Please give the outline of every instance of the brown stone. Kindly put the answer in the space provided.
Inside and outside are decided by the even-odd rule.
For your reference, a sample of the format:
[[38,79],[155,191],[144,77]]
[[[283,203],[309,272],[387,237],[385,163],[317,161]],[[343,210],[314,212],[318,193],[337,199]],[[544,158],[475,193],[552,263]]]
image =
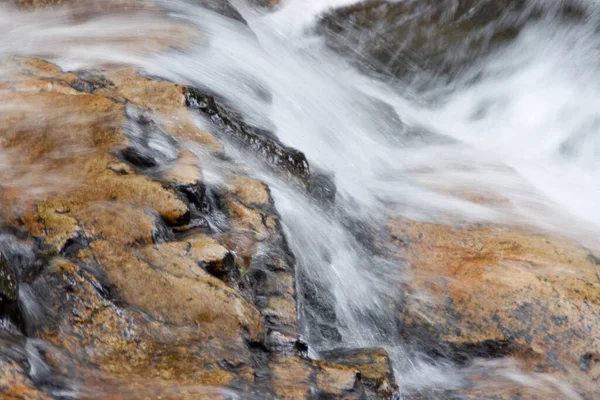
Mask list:
[[[233,174],[220,196],[232,229],[211,236],[190,231],[183,236],[172,231],[189,221],[191,212],[181,186],[201,181],[202,154],[223,152],[223,148],[213,136],[199,128],[186,108],[179,85],[145,78],[129,67],[105,66],[93,71],[63,72],[55,65],[42,60],[17,58],[0,60],[9,72],[0,84],[0,98],[6,106],[0,116],[0,148],[11,168],[4,171],[0,165],[0,203],[3,217],[36,238],[28,241],[39,261],[25,288],[30,296],[26,312],[35,312],[35,318],[28,318],[28,334],[48,347],[42,356],[55,377],[68,377],[82,386],[81,398],[200,399],[220,398],[228,386],[266,393],[281,391],[299,394],[309,386],[300,380],[288,386],[286,379],[254,385],[255,370],[269,368],[258,364],[247,343],[264,341],[267,322],[277,321],[292,344],[296,337],[293,267],[282,244],[281,228],[265,183]],[[147,113],[159,130],[177,139],[178,159],[151,172],[129,162],[122,150],[131,146],[125,127],[133,122],[123,103]],[[27,368],[21,362],[0,364],[0,394],[28,399],[45,398],[29,377]],[[246,277],[258,248],[269,252],[268,265],[273,266],[261,311],[252,303],[255,294]],[[308,361],[291,357],[289,364],[306,365],[312,388],[317,368]],[[231,250],[247,261],[236,265]],[[0,362],[5,359],[0,345]],[[282,371],[280,362],[272,365]]]
[[189,151],[182,151],[180,154],[178,159],[164,171],[161,172],[160,176],[161,180],[169,184],[182,185],[193,185],[202,180],[202,173],[199,165],[199,161],[195,155]]
[[260,181],[245,177],[239,176],[234,176],[230,178],[229,183],[233,186],[232,193],[243,203],[247,205],[261,205],[268,206],[272,202],[270,194],[266,185]]
[[318,362],[317,364],[321,369],[316,378],[317,386],[321,391],[339,396],[354,389],[358,383],[360,370],[354,368],[323,362]]
[[114,248],[112,243],[104,241],[96,241],[91,244],[94,256],[105,270],[112,283],[117,286],[124,299],[130,304],[135,305],[159,320],[179,324],[198,324],[203,337],[215,336],[241,339],[241,331],[247,331],[250,337],[255,337],[261,330],[260,314],[232,289],[200,268],[195,262],[185,255],[190,243],[169,243],[143,248],[138,254]]
[[579,367],[586,354],[598,354],[600,343],[596,339],[600,334],[600,282],[598,276],[598,265],[589,251],[566,238],[546,235],[515,227],[491,226],[470,226],[454,227],[404,220],[398,220],[390,224],[391,236],[398,246],[398,251],[410,267],[404,272],[406,297],[402,319],[409,335],[412,327],[422,327],[413,334],[427,333],[456,348],[487,343],[496,343],[508,346],[506,351],[526,361],[530,368],[542,372],[562,372],[574,387],[585,393],[598,393],[589,388],[589,382],[598,379],[597,370],[579,371]]
[[391,364],[388,354],[385,350],[378,348],[370,349],[341,349],[322,352],[321,356],[323,360],[343,366],[349,367],[360,372],[361,378],[361,382],[368,387],[374,389],[381,396],[389,396],[397,389]]
[[278,357],[269,363],[272,370],[272,382],[273,388],[278,398],[288,400],[302,400],[307,399],[310,392],[310,387],[309,379],[313,370],[311,364],[295,357]]

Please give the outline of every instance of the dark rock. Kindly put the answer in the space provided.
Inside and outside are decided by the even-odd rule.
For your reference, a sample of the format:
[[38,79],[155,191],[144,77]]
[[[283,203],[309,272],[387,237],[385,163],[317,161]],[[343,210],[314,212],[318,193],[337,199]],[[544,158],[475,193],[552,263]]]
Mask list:
[[20,325],[20,315],[18,303],[18,284],[17,275],[13,268],[9,264],[6,258],[0,254],[0,320],[7,320],[13,324]]
[[586,353],[580,357],[580,367],[581,371],[585,371],[586,372],[591,370],[593,366],[597,364],[600,365],[600,354],[596,354],[587,352],[589,353]]
[[333,174],[322,172],[314,172],[307,192],[316,200],[319,205],[326,209],[330,209],[335,205],[336,191],[335,178]]
[[203,7],[215,12],[219,14],[246,24],[246,22],[236,8],[232,6],[228,0],[195,0],[194,2]]
[[585,10],[572,1],[560,2],[560,6],[547,5],[547,9],[542,8],[541,2],[530,3],[525,0],[496,1],[492,0],[460,0],[456,1],[412,0],[397,2],[374,0],[338,9],[325,16],[318,30],[324,34],[329,46],[335,50],[355,58],[362,66],[380,73],[401,78],[429,72],[433,76],[440,75],[453,76],[472,63],[515,38],[529,21],[538,20],[547,16],[581,20],[585,15]]
[[153,220],[153,224],[154,228],[152,231],[152,235],[153,243],[161,243],[168,242],[174,240],[175,236],[173,230],[171,230],[166,222],[157,215],[153,214],[150,214]]
[[301,319],[306,327],[308,337],[311,343],[318,347],[329,347],[334,346],[343,339],[337,327],[337,319],[333,295],[329,289],[324,283],[309,279],[307,275],[300,272],[297,280],[298,292],[302,299],[299,310]]
[[200,265],[203,269],[212,275],[224,281],[234,281],[239,279],[239,272],[236,268],[235,263],[235,259],[232,253],[228,252],[223,259],[216,262],[201,262]]
[[179,151],[179,146],[176,140],[161,126],[153,120],[150,114],[130,106],[126,106],[126,110],[127,121],[125,125],[125,133],[129,141],[129,146],[122,150],[120,154],[123,159],[141,170],[149,170],[173,162],[178,159]]
[[115,84],[99,72],[94,70],[84,70],[80,71],[75,71],[76,75],[81,79],[74,85],[70,85],[77,90],[84,91],[89,93],[93,93],[99,89],[110,88],[114,88]]
[[310,171],[308,162],[304,154],[281,143],[269,132],[249,125],[243,122],[238,114],[222,105],[213,96],[194,88],[189,87],[184,90],[187,106],[206,115],[225,137],[241,148],[249,150],[255,156],[273,168],[279,173],[288,173],[305,184],[310,178]]
[[95,89],[93,85],[88,82],[81,80],[75,80],[70,83],[70,86],[76,90],[81,92],[92,93]]
[[228,230],[229,225],[227,215],[221,200],[217,192],[202,183],[198,182],[197,183],[188,185],[174,185],[176,191],[181,194],[184,199],[188,204],[190,211],[190,220],[187,226],[190,229],[198,229],[207,230],[213,232],[222,232]]

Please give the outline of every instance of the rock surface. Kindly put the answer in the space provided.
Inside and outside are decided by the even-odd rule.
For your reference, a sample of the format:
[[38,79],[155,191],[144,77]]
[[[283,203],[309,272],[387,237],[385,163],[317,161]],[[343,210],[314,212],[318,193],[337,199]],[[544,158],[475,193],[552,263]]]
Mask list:
[[[295,293],[294,256],[290,253],[267,185],[246,175],[243,166],[228,162],[219,139],[196,126],[194,111],[185,105],[189,88],[141,76],[135,69],[114,65],[87,71],[64,72],[55,65],[39,59],[15,58],[1,60],[11,71],[0,84],[0,99],[6,104],[20,104],[0,115],[0,150],[11,157],[11,169],[0,177],[2,208],[6,239],[0,236],[2,315],[6,340],[0,339],[0,392],[8,398],[47,399],[74,392],[78,398],[123,398],[129,393],[136,398],[203,399],[225,398],[233,392],[247,398],[305,398],[316,394],[361,399],[371,383],[363,384],[354,366],[310,360],[299,355]],[[219,186],[204,183],[203,165],[214,160],[228,164]],[[243,122],[230,119],[230,124],[238,126]]]
[[[357,58],[360,63],[374,68],[376,72],[400,78],[414,78],[416,73],[427,72],[434,76],[453,76],[479,58],[500,47],[516,37],[527,22],[544,18],[545,11],[531,2],[520,0],[497,1],[493,0],[459,0],[455,1],[421,0],[395,1],[371,0],[338,9],[325,15],[319,29],[324,34],[329,45],[333,48],[352,58]],[[584,18],[585,12],[576,1],[564,1],[551,14],[565,19]]]
[[[401,317],[404,337],[422,348],[432,349],[434,356],[442,356],[460,363],[468,362],[474,357],[497,357],[510,356],[520,361],[524,371],[547,374],[568,380],[574,389],[591,398],[597,397],[600,372],[597,363],[600,345],[600,270],[597,258],[586,249],[567,239],[515,227],[470,225],[453,227],[405,220],[397,220],[390,224],[390,235],[407,266],[404,272],[406,279]],[[552,396],[565,397],[555,386]]]

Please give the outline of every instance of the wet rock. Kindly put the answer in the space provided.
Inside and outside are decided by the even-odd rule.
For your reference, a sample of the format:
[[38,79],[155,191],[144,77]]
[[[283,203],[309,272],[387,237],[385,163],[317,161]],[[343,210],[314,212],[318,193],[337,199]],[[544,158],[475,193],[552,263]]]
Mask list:
[[175,185],[176,189],[186,201],[190,210],[190,215],[189,222],[185,230],[194,229],[198,229],[209,232],[221,232],[229,230],[229,219],[224,209],[225,207],[219,194],[213,189],[200,182],[196,182],[191,184]]
[[202,236],[197,236],[190,243],[189,253],[199,266],[213,276],[226,282],[239,280],[240,274],[236,267],[234,255],[221,245],[211,238]]
[[[207,337],[207,333],[193,324],[174,326],[149,318],[135,309],[121,308],[102,296],[99,282],[92,276],[72,264],[57,260],[32,283],[32,293],[44,296],[44,303],[36,306],[45,308],[47,314],[52,316],[52,321],[37,324],[32,333],[54,347],[46,347],[44,359],[52,367],[49,372],[51,381],[60,381],[61,377],[86,380],[91,393],[101,393],[108,389],[115,394],[132,391],[143,393],[147,389],[150,397],[157,396],[172,384],[227,385],[234,377],[233,373],[219,367],[219,360],[226,359],[233,364],[250,363],[244,356],[244,346],[238,342],[237,355],[223,348],[226,339],[213,340]],[[184,389],[182,393],[193,392],[197,389]],[[170,320],[185,321],[176,317]],[[189,394],[184,398],[196,398]],[[232,352],[235,344],[230,343]],[[200,324],[206,328],[205,321]],[[195,309],[193,304],[187,305]]]
[[[382,349],[376,348],[374,349],[339,349],[319,353],[323,360],[344,366],[351,367],[360,373],[360,378],[362,383],[369,388],[384,396],[390,396],[397,388],[391,364],[387,352]],[[341,380],[347,386],[349,385],[348,381]],[[337,379],[345,377],[343,375]]]
[[[295,260],[288,246],[267,184],[236,172],[243,168],[219,157],[228,172],[222,186],[204,183],[201,164],[223,154],[223,147],[215,137],[199,128],[186,105],[181,86],[140,76],[134,69],[109,65],[90,72],[69,73],[43,60],[11,59],[14,74],[7,76],[7,86],[0,86],[2,99],[32,108],[0,114],[0,135],[4,151],[18,154],[8,174],[0,174],[0,185],[16,189],[0,191],[2,218],[24,237],[0,235],[0,252],[16,275],[20,318],[29,342],[28,360],[36,359],[35,368],[2,364],[7,356],[0,344],[0,379],[0,393],[15,394],[21,384],[33,393],[76,393],[85,398],[117,398],[129,393],[140,398],[205,399],[226,398],[233,393],[245,398],[274,398],[277,393],[299,393],[360,398],[345,367],[318,365],[304,358],[308,349],[298,341],[294,272]],[[309,373],[309,381],[274,377],[285,370],[284,364]],[[21,186],[12,184],[25,171],[40,181]],[[269,362],[285,354],[289,362]],[[14,287],[0,280],[2,290]],[[7,375],[9,388],[2,392]],[[271,136],[267,139],[284,150]],[[197,222],[201,229],[189,229]]]
[[294,278],[293,273],[294,260],[287,246],[269,189],[263,182],[243,176],[232,176],[227,180],[231,191],[224,199],[224,204],[229,216],[232,232],[222,237],[228,248],[235,252],[240,267],[244,275],[243,286],[249,289],[255,303],[265,317],[265,326],[279,339],[271,342],[283,352],[295,343],[297,336],[297,322]]
[[430,76],[445,75],[453,76],[478,59],[509,42],[517,36],[527,22],[557,15],[566,19],[582,19],[587,12],[575,2],[561,2],[559,7],[549,4],[545,10],[540,3],[515,0],[499,2],[491,0],[425,1],[404,1],[400,2],[373,0],[334,10],[324,17],[319,29],[324,35],[330,47],[351,57],[356,57],[363,66],[373,67],[377,72],[401,78],[413,77],[418,73],[429,72]]
[[196,0],[197,4],[212,11],[243,23],[247,23],[236,8],[231,5],[229,1],[223,0]]
[[50,395],[37,388],[35,383],[30,377],[28,372],[31,367],[27,358],[27,354],[25,346],[24,338],[17,336],[0,333],[0,397],[7,399],[38,400],[44,400],[53,398]]
[[262,7],[272,8],[279,4],[281,0],[246,0],[246,2],[252,5],[256,5]]
[[277,356],[268,361],[272,371],[271,380],[274,392],[278,399],[301,400],[314,398],[321,399],[339,398],[348,399],[366,399],[360,380],[360,374],[356,369],[337,364],[299,359],[294,357]]
[[307,399],[311,393],[311,385],[308,384],[312,371],[310,363],[303,360],[299,360],[294,357],[279,357],[269,363],[272,371],[272,383],[273,389],[278,398],[291,399]]
[[262,206],[270,208],[274,205],[268,186],[262,182],[251,178],[241,176],[232,176],[228,182],[232,187],[232,194],[236,196],[241,202],[247,205]]
[[8,261],[4,256],[0,255],[0,321],[7,321],[18,326],[20,323],[20,315],[18,303],[18,280],[16,272],[10,265]]
[[435,347],[438,342],[441,355],[462,363],[477,357],[493,358],[510,355],[527,363],[525,368],[560,376],[587,395],[597,396],[597,390],[589,387],[589,379],[597,379],[597,371],[584,378],[578,372],[583,355],[596,353],[600,350],[595,339],[600,332],[600,289],[596,265],[589,256],[589,251],[566,238],[554,237],[513,227],[491,226],[445,226],[399,219],[391,225],[392,238],[403,248],[399,252],[410,267],[404,271],[408,278],[405,288],[404,306],[401,315],[404,336],[424,347]]
[[108,79],[97,70],[82,70],[75,73],[81,80],[73,80],[71,83],[71,87],[73,87],[80,91],[84,91],[89,93],[93,93],[98,90],[105,89],[113,90],[116,84]]
[[318,173],[314,172],[308,190],[309,194],[315,199],[317,203],[326,209],[330,209],[335,205],[336,191],[335,178],[333,175],[322,172]]
[[299,311],[303,321],[310,327],[310,342],[319,347],[335,347],[337,343],[341,343],[342,337],[337,327],[337,318],[333,296],[328,286],[322,282],[314,279],[310,279],[307,275],[300,272],[298,279],[298,290],[299,296],[302,296],[302,306]]
[[127,117],[127,121],[125,125],[125,134],[128,139],[128,146],[121,151],[121,156],[134,166],[142,170],[159,167],[177,160],[180,150],[177,142],[160,125],[155,122],[149,114],[130,106],[126,106],[125,110]]
[[[6,2],[25,8],[42,8],[54,6],[79,5],[86,2],[79,0],[9,0]],[[110,11],[113,12],[131,11],[129,10],[139,9],[140,5],[139,2],[128,0],[111,0],[104,2],[106,4],[94,4],[96,10],[106,12]]]
[[165,182],[167,184],[178,186],[194,185],[198,182],[202,181],[202,171],[200,167],[198,158],[192,153],[184,150],[180,153],[178,158],[164,170],[160,171],[159,176],[161,181]]
[[317,387],[323,392],[335,396],[341,396],[350,392],[358,389],[358,385],[360,385],[361,377],[360,373],[358,369],[337,364],[333,364],[325,362],[317,362],[317,364],[321,370],[317,375],[316,379]]
[[239,116],[222,105],[213,96],[194,88],[189,87],[184,90],[187,106],[204,114],[215,124],[226,138],[242,148],[252,151],[252,155],[256,156],[262,161],[275,168],[276,172],[286,172],[302,182],[306,182],[310,176],[309,166],[304,154],[294,149],[285,146],[275,139],[271,133],[252,127],[241,121]]

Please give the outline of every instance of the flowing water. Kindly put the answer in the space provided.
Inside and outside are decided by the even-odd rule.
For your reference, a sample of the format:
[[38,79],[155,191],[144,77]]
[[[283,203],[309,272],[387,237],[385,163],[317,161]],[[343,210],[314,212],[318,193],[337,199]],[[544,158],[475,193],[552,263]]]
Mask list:
[[[517,224],[569,235],[596,248],[600,231],[600,123],[600,41],[594,1],[580,5],[587,13],[584,18],[572,20],[557,17],[552,1],[536,3],[544,12],[503,45],[463,66],[450,78],[425,71],[427,86],[416,76],[406,80],[380,69],[373,73],[364,57],[333,50],[317,27],[324,12],[354,3],[350,0],[285,0],[268,14],[238,3],[237,7],[250,27],[184,1],[165,2],[169,16],[148,13],[116,14],[74,22],[67,11],[49,10],[23,13],[9,8],[0,9],[0,55],[43,56],[69,70],[109,63],[126,63],[141,67],[149,74],[180,83],[204,87],[227,100],[249,123],[272,130],[282,142],[305,153],[312,168],[334,176],[337,194],[334,207],[320,204],[256,163],[253,174],[269,184],[290,245],[296,257],[301,330],[313,357],[331,348],[385,346],[392,356],[402,398],[417,391],[431,397],[462,385],[463,379],[483,368],[500,370],[489,380],[505,380],[533,387],[557,386],[565,398],[580,398],[567,384],[525,374],[509,364],[462,368],[445,361],[433,360],[401,342],[393,303],[399,298],[404,266],[379,254],[369,237],[383,228],[390,218],[399,216],[442,223],[460,221]],[[158,57],[140,45],[128,46],[128,40],[159,41],[177,34],[177,24],[190,24],[199,32],[196,44],[169,49]],[[482,193],[508,201],[482,203],[469,200],[461,193]],[[18,161],[6,153],[0,168],[10,170]],[[230,155],[246,159],[248,155],[231,145]],[[198,122],[212,130],[207,120]],[[24,107],[5,103],[1,107]],[[350,42],[357,38],[337,38]]]

